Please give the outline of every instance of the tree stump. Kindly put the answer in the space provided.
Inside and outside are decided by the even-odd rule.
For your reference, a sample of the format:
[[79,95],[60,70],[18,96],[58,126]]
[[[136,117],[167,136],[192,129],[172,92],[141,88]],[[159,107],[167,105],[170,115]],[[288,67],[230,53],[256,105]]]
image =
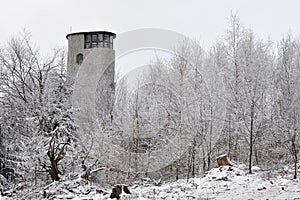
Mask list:
[[221,155],[216,158],[218,165],[218,167],[223,166],[232,166],[230,163],[230,162],[227,157],[227,154],[222,154],[224,155]]
[[123,190],[126,194],[131,194],[129,190],[127,185],[115,185],[112,189],[112,191],[110,197],[111,198],[116,198],[118,200],[120,199],[120,196]]

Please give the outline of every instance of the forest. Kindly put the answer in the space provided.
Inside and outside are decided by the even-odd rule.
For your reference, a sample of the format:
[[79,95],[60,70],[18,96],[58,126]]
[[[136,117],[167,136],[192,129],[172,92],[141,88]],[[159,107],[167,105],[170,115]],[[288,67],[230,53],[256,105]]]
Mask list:
[[[252,30],[243,26],[237,16],[232,15],[223,36],[208,50],[201,49],[201,42],[195,40],[183,41],[175,45],[172,57],[168,60],[158,57],[149,64],[146,84],[142,80],[134,91],[127,88],[125,80],[117,79],[113,110],[108,114],[98,116],[97,121],[100,132],[92,140],[92,144],[85,145],[78,131],[80,128],[75,119],[79,108],[74,108],[70,100],[73,84],[68,75],[66,63],[66,52],[63,48],[54,50],[52,55],[45,58],[40,55],[40,50],[33,45],[30,33],[25,31],[21,34],[13,37],[5,44],[1,44],[0,51],[0,182],[1,192],[13,188],[20,190],[26,188],[31,190],[43,187],[54,181],[70,179],[80,176],[88,181],[111,185],[118,183],[129,184],[143,178],[161,179],[168,181],[198,177],[217,166],[214,158],[226,153],[232,162],[247,165],[247,173],[251,174],[253,166],[258,166],[264,170],[277,170],[288,166],[292,167],[291,178],[297,179],[300,139],[300,39],[291,33],[285,34],[280,41],[263,40]],[[123,156],[121,160],[117,154],[118,149]]]

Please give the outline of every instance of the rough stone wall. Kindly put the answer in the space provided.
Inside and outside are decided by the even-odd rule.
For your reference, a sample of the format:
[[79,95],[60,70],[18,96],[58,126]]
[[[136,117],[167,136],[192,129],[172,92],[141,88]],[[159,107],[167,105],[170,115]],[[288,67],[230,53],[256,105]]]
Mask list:
[[[76,55],[80,53],[84,54],[83,49],[84,51],[84,35],[82,34],[78,34],[80,35],[72,35],[68,37],[68,60],[67,64],[68,68],[68,71],[71,76],[74,77],[76,72],[77,71],[79,66],[76,62]],[[84,56],[85,58],[85,55]]]
[[[70,35],[68,38],[68,71],[74,82],[74,89],[71,101],[74,107],[80,109],[76,115],[76,122],[80,127],[78,133],[83,143],[88,149],[91,144],[92,140],[100,134],[99,130],[99,119],[106,117],[112,109],[114,93],[114,68],[115,50],[108,48],[94,48],[84,49],[84,34],[80,34],[76,35]],[[83,54],[83,61],[80,65],[76,63],[76,57],[79,53]]]
[[84,49],[84,34],[78,34],[74,35],[70,35],[68,38],[68,62],[67,60],[68,71],[72,78],[77,76],[77,73],[80,67],[83,63],[80,65],[76,63],[76,59],[77,55],[81,53],[83,55],[83,59],[84,61],[87,57],[95,48],[92,48]]
[[100,126],[103,127],[110,121],[112,121],[112,112],[114,101],[115,88],[114,77],[114,63],[111,63],[112,66],[110,66],[105,70],[98,83],[98,84],[96,92],[96,97],[95,102],[97,119],[98,121]]

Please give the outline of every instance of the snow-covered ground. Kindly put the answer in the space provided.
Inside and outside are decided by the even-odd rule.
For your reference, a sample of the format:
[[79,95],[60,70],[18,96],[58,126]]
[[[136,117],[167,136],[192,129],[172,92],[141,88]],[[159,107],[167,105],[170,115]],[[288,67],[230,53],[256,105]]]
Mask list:
[[295,180],[290,180],[279,178],[268,180],[266,178],[262,178],[263,174],[262,172],[256,172],[253,174],[246,174],[237,168],[225,166],[225,167],[211,169],[206,176],[202,178],[197,178],[191,179],[187,182],[186,180],[182,180],[164,185],[159,187],[153,187],[137,188],[132,190],[132,195],[125,198],[124,199],[184,199],[251,199],[276,199],[280,200],[287,199],[300,199],[300,184],[299,179]]
[[[223,167],[211,169],[203,178],[195,178],[188,180],[181,180],[174,182],[163,184],[159,186],[138,186],[138,185],[130,187],[131,195],[123,194],[122,195],[121,199],[127,200],[136,199],[140,200],[153,199],[176,199],[180,200],[191,199],[201,200],[208,199],[242,199],[248,200],[267,199],[271,200],[275,199],[282,200],[286,199],[289,200],[296,199],[300,200],[300,179],[295,180],[283,178],[279,175],[270,177],[270,173],[261,171],[257,166],[253,168],[254,174],[247,174],[242,170],[235,167],[223,166]],[[88,199],[99,200],[110,199],[110,190],[97,187],[81,179],[70,181],[65,181],[53,183],[44,188],[47,194],[49,199],[74,199],[79,200]],[[42,196],[43,191],[36,191],[39,195],[36,194],[35,198],[33,194],[26,197],[25,196],[13,197],[18,199],[36,199],[38,196]],[[105,195],[96,193],[96,189],[100,189],[107,192]],[[8,198],[0,197],[1,200],[8,199]]]

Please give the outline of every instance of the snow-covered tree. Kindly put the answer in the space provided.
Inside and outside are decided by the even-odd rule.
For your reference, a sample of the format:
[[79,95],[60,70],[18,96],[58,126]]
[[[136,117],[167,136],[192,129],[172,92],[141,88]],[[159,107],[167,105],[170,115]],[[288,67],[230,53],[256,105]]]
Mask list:
[[[66,151],[66,145],[70,143],[73,136],[73,132],[76,126],[73,122],[72,115],[72,109],[69,103],[69,97],[71,93],[71,89],[68,85],[65,69],[64,58],[65,53],[60,50],[54,50],[54,56],[41,60],[38,49],[33,46],[30,40],[30,34],[24,32],[22,36],[12,38],[2,50],[0,54],[0,64],[1,68],[0,81],[0,97],[1,107],[3,114],[1,119],[2,135],[4,140],[6,140],[6,159],[9,159],[13,164],[9,167],[17,174],[22,175],[24,179],[31,180],[38,171],[38,167],[42,166],[45,168],[49,163],[50,168],[47,169],[53,180],[59,180],[58,174],[57,163],[61,160]],[[47,156],[47,162],[42,161],[44,156]]]
[[299,141],[299,136],[300,122],[299,124],[300,116],[300,90],[299,92],[300,84],[300,45],[299,40],[294,38],[290,34],[281,40],[278,51],[278,56],[277,65],[275,73],[275,86],[276,90],[275,103],[275,114],[274,119],[276,126],[276,130],[280,132],[282,138],[285,138],[286,143],[294,164],[294,178],[297,179],[297,169]]
[[252,31],[248,31],[244,36],[241,46],[240,58],[241,74],[242,79],[241,84],[241,100],[239,106],[239,108],[242,114],[242,119],[244,123],[244,126],[242,130],[245,134],[244,138],[246,142],[249,146],[249,154],[248,158],[249,168],[249,173],[252,173],[252,160],[255,144],[256,139],[262,135],[267,126],[268,120],[268,100],[269,96],[268,91],[270,76],[271,69],[270,67],[271,65],[270,44],[259,41],[254,37],[254,33]]

